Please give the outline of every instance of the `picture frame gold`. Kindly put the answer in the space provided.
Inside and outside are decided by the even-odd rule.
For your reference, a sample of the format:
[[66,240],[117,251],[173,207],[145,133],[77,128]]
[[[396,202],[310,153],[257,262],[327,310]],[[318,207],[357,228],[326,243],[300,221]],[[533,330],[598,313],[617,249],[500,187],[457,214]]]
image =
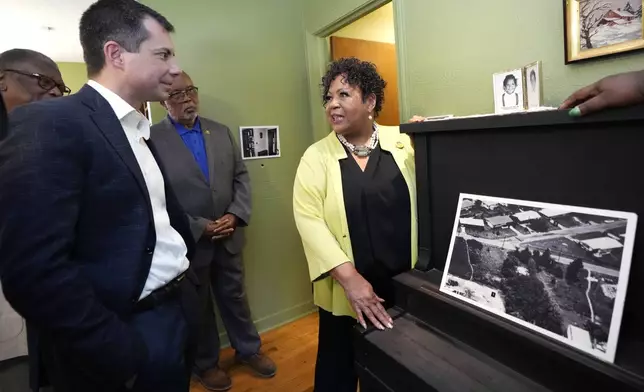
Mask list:
[[[632,0],[628,3],[624,0],[564,0],[564,24],[565,64],[625,53],[644,49],[644,41],[641,8],[643,1]],[[621,8],[626,4],[630,5],[630,11]],[[627,34],[617,34],[621,31],[627,31]]]
[[[543,79],[542,62],[539,60],[523,66],[524,85],[525,107],[528,110],[538,108],[544,106],[543,85]],[[536,94],[532,90],[532,74],[534,70],[536,86]]]

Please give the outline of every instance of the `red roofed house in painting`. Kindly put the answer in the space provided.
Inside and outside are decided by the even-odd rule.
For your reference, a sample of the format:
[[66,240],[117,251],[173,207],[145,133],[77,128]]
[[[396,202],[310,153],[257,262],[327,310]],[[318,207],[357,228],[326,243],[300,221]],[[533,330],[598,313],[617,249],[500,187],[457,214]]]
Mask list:
[[624,24],[633,20],[637,17],[637,16],[630,12],[622,10],[619,8],[616,10],[609,10],[602,18],[598,25],[607,25],[612,26],[622,24]]

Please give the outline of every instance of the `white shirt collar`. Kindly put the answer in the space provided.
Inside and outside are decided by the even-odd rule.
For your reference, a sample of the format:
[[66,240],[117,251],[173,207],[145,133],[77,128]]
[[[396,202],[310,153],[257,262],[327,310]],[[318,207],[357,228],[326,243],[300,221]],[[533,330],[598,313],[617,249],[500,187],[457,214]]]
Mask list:
[[138,130],[138,136],[142,137],[147,140],[150,135],[150,124],[146,117],[135,109],[117,94],[94,80],[90,80],[86,83],[93,88],[109,103],[118,119],[123,124],[129,124]]

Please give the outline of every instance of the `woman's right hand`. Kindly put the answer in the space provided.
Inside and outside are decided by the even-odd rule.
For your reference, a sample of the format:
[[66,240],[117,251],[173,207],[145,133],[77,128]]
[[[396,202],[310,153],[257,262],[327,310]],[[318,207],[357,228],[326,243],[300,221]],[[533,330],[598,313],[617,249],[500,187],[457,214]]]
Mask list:
[[393,321],[382,305],[383,299],[377,296],[373,289],[372,285],[357,272],[351,263],[346,263],[335,268],[332,272],[332,276],[340,283],[344,290],[345,294],[357,316],[358,322],[366,329],[365,315],[380,331],[386,328],[393,328]]

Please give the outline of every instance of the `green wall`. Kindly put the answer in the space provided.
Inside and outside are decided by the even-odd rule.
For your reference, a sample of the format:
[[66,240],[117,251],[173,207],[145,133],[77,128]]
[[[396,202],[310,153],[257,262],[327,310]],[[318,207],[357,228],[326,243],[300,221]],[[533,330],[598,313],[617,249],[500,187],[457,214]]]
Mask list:
[[332,24],[341,20],[346,16],[352,14],[369,4],[372,1],[358,0],[307,0],[304,17],[305,28],[311,32],[316,32]]
[[85,63],[75,62],[59,62],[57,64],[62,75],[64,81],[67,86],[71,89],[73,93],[77,92],[87,81],[87,74],[86,67]]
[[564,65],[563,22],[563,9],[561,0],[509,0],[454,2],[441,2],[438,8],[436,2],[423,0],[403,0],[402,24],[406,35],[406,71],[409,79],[407,85],[411,112],[425,114],[452,113],[458,115],[493,112],[492,74],[506,69],[518,67],[537,60],[542,60],[544,82],[543,87],[545,104],[556,107],[574,90],[611,73],[644,68],[644,54],[637,54],[579,64]]
[[[448,114],[462,115],[493,112],[492,73],[521,66],[540,59],[543,66],[545,105],[556,106],[574,90],[609,74],[643,68],[644,54],[632,54],[609,59],[592,61],[582,64],[564,65],[563,28],[563,9],[561,0],[541,0],[450,1],[442,2],[423,0],[393,0],[397,19],[397,44],[402,47],[399,70],[404,97],[401,101],[405,109],[401,114],[404,120],[413,114],[429,115]],[[308,32],[313,33],[348,16],[371,2],[367,0],[308,0],[305,12],[305,25]]]
[[[312,141],[309,118],[301,2],[297,0],[213,0],[191,1],[189,6],[175,0],[146,0],[145,3],[169,18],[176,28],[174,39],[179,63],[200,89],[201,114],[228,125],[238,140],[240,126],[257,125],[280,125],[281,158],[246,160],[252,182],[253,200],[253,212],[250,225],[247,229],[247,243],[244,253],[247,291],[253,316],[260,330],[270,328],[298,317],[313,310],[312,291],[306,263],[292,213],[292,188],[296,168],[302,154]],[[165,115],[161,106],[154,105],[152,111],[155,121]]]

